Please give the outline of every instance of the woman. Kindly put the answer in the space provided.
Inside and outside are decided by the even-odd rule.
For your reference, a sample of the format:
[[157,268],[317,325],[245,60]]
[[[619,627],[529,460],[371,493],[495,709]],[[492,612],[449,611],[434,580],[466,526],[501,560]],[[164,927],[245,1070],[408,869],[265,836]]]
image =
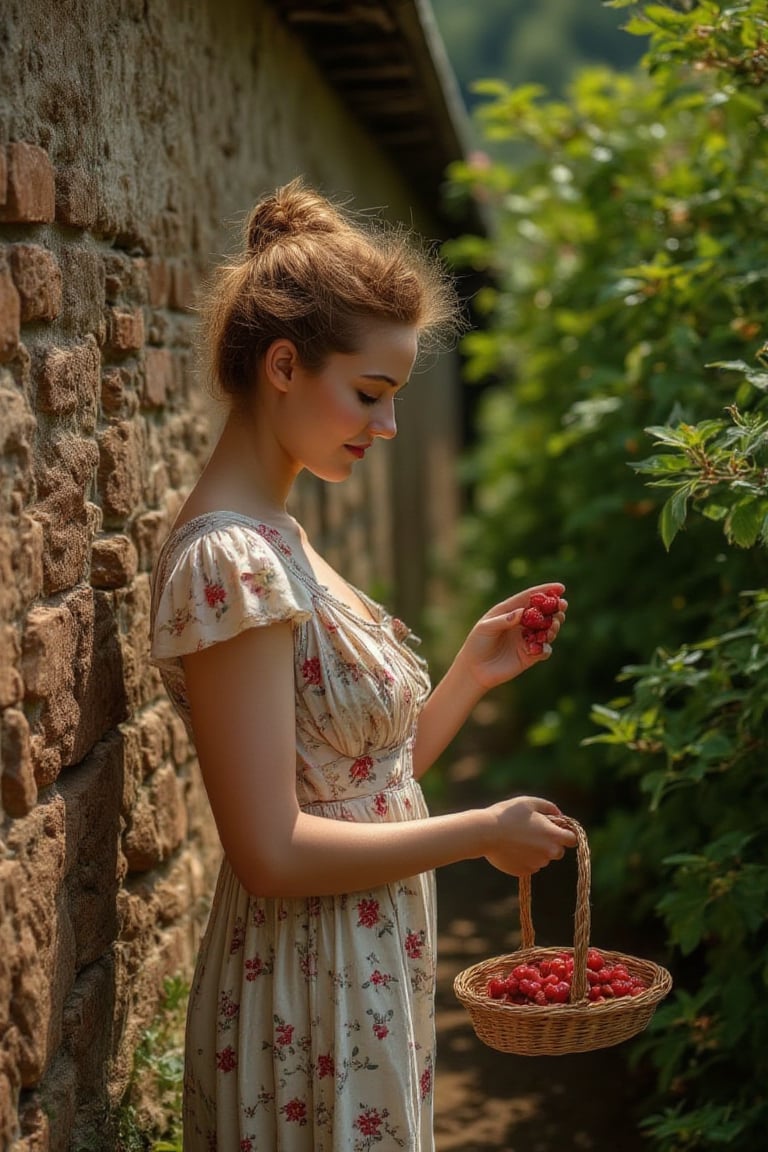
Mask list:
[[153,657],[192,736],[225,855],[191,993],[187,1027],[184,1152],[361,1152],[376,1146],[431,1151],[435,948],[433,869],[480,856],[512,876],[533,872],[563,855],[576,838],[549,818],[560,811],[546,800],[522,796],[482,809],[429,818],[417,780],[444,750],[483,693],[547,657],[564,617],[563,585],[547,585],[559,599],[546,639],[528,649],[519,621],[533,588],[496,606],[475,625],[443,680],[431,693],[425,664],[412,652],[407,628],[329,567],[286,508],[292,485],[302,468],[331,483],[346,480],[376,439],[395,436],[395,400],[409,378],[419,349],[456,319],[455,297],[437,262],[393,231],[361,224],[297,180],[257,203],[248,221],[244,256],[219,270],[208,298],[204,323],[216,386],[229,399],[229,415],[208,463],[177,520],[156,567],[153,594]]

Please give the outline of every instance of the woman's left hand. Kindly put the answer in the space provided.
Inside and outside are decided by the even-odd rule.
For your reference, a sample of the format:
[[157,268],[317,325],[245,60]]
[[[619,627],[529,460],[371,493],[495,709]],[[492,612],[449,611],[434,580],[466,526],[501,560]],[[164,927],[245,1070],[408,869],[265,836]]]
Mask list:
[[[475,681],[482,692],[509,681],[535,664],[547,659],[552,653],[552,645],[565,619],[568,602],[563,598],[564,586],[556,581],[529,588],[497,604],[484,614],[470,632],[456,660]],[[558,597],[558,610],[550,618],[545,640],[540,644],[531,644],[524,638],[523,615],[534,593],[543,593]]]

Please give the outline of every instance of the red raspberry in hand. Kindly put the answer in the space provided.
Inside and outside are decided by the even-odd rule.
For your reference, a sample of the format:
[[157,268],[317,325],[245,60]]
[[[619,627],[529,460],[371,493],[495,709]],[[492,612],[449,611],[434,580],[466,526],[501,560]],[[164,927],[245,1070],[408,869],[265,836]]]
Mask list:
[[544,593],[539,592],[531,595],[529,605],[536,608],[541,611],[544,616],[553,616],[559,609],[559,597]]
[[547,629],[548,625],[547,620],[541,611],[535,607],[528,607],[523,613],[521,620],[522,626],[535,632],[543,629]]

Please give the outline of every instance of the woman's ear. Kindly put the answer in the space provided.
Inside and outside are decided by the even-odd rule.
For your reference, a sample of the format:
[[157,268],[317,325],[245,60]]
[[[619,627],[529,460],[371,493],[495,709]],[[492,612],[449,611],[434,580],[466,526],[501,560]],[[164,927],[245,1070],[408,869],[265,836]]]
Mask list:
[[296,347],[289,339],[277,339],[269,346],[264,356],[264,370],[266,379],[280,392],[288,392],[295,377],[296,370],[299,366],[299,359]]

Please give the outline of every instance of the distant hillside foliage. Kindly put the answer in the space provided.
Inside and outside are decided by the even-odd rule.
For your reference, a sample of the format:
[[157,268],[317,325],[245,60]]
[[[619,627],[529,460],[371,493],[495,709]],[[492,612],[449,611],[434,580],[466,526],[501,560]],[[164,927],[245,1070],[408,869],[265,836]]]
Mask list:
[[562,95],[572,75],[585,64],[604,63],[620,70],[634,66],[642,53],[643,41],[627,35],[622,29],[627,13],[606,7],[598,0],[537,0],[536,4],[528,0],[432,0],[433,11],[468,107],[472,108],[478,99],[471,89],[474,81],[488,77],[501,78],[514,85],[533,82],[543,85],[551,95]]

